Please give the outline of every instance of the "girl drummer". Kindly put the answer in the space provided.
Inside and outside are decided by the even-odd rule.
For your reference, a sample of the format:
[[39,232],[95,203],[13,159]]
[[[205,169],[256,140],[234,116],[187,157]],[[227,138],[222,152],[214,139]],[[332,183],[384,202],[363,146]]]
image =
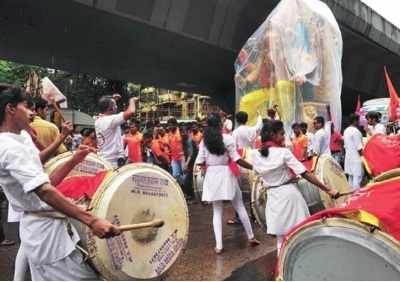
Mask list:
[[237,152],[233,138],[230,136],[222,133],[222,125],[220,117],[214,114],[209,117],[207,121],[208,126],[204,132],[204,138],[199,147],[199,151],[195,164],[202,166],[206,166],[206,172],[203,187],[202,201],[212,202],[213,206],[213,225],[216,243],[215,253],[219,254],[223,251],[222,234],[222,227],[223,205],[223,200],[230,200],[240,219],[243,225],[247,235],[249,244],[254,246],[261,243],[255,239],[250,221],[246,210],[243,203],[242,196],[237,179],[232,171],[232,166],[228,164],[232,161],[245,168],[252,169],[252,165],[241,159]]
[[263,143],[261,150],[252,150],[251,157],[253,168],[262,178],[264,185],[268,186],[267,195],[266,215],[267,231],[268,234],[273,234],[277,236],[277,244],[278,254],[282,243],[283,237],[289,230],[308,216],[309,212],[307,205],[296,184],[297,175],[301,176],[333,197],[338,197],[338,192],[334,189],[330,189],[322,183],[314,176],[306,170],[302,163],[299,162],[288,148],[283,147],[285,139],[285,133],[282,122],[277,120],[273,120],[265,122],[260,135]]

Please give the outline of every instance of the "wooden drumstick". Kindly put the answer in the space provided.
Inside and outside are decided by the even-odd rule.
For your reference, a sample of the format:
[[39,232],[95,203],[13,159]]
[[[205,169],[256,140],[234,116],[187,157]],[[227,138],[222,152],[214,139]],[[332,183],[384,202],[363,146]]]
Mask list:
[[135,224],[123,225],[118,227],[118,229],[122,232],[138,229],[146,228],[150,227],[154,227],[159,228],[163,226],[164,225],[164,221],[160,219],[155,219],[155,220],[148,222],[139,223]]

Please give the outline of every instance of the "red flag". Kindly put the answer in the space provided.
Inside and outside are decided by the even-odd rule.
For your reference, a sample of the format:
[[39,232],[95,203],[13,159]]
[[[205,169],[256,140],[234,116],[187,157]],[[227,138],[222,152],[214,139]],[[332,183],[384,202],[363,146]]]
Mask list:
[[358,95],[356,107],[355,113],[358,115],[360,115],[361,107],[360,95]]
[[399,118],[397,114],[397,110],[399,106],[399,100],[398,95],[395,88],[394,87],[387,71],[386,65],[384,68],[385,74],[386,82],[390,96],[390,102],[388,111],[389,121],[394,121],[398,119]]

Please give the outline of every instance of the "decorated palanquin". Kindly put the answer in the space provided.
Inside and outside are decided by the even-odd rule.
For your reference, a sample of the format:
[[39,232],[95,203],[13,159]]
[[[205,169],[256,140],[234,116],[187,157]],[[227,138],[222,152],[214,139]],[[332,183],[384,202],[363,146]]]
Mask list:
[[338,129],[341,124],[341,105],[340,100],[342,81],[341,61],[342,55],[342,36],[338,25],[330,9],[323,3],[318,0],[282,0],[264,22],[248,40],[241,50],[235,63],[236,106],[238,110],[247,112],[249,116],[249,124],[255,124],[257,112],[265,116],[268,108],[277,105],[278,115],[288,129],[294,121],[304,121],[311,124],[313,118],[319,115],[327,117],[327,106],[330,107],[333,121]]

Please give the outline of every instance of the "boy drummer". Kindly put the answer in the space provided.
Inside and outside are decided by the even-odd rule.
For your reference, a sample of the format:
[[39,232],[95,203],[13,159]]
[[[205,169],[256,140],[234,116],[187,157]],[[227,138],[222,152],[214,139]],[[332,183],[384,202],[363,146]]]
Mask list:
[[[31,270],[32,280],[96,280],[96,275],[83,261],[81,253],[76,250],[76,245],[80,238],[75,229],[69,230],[65,218],[60,218],[56,211],[80,221],[90,227],[94,234],[102,238],[112,237],[120,233],[117,227],[105,220],[96,217],[84,210],[73,204],[56,190],[50,183],[48,175],[44,173],[37,149],[26,131],[29,127],[30,117],[32,113],[26,106],[26,96],[20,88],[9,85],[0,84],[0,183],[10,203],[15,210],[24,213],[20,225],[21,244],[26,252]],[[83,160],[90,150],[82,150],[76,155],[76,160]]]

